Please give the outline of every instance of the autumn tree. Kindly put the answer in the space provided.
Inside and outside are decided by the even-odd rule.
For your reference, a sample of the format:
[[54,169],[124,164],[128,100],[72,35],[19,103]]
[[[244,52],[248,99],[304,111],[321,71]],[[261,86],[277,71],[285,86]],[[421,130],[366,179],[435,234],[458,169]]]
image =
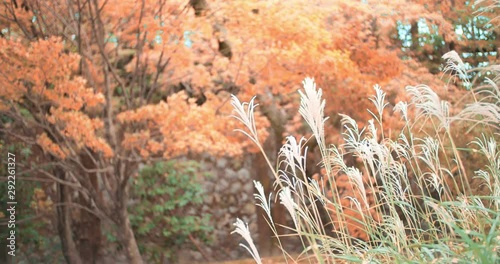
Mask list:
[[[53,191],[47,189],[56,205],[59,231],[65,257],[69,263],[95,262],[102,238],[101,221],[108,222],[110,226],[116,226],[116,233],[130,263],[143,263],[130,224],[127,210],[129,182],[136,176],[139,163],[162,159],[173,159],[182,154],[204,152],[220,155],[238,155],[242,149],[224,134],[231,125],[217,113],[222,103],[211,94],[196,94],[188,85],[197,87],[205,85],[206,79],[197,79],[191,83],[192,74],[197,73],[195,48],[188,49],[183,40],[183,32],[197,28],[189,19],[195,16],[180,3],[150,1],[106,1],[23,1],[21,6],[15,0],[2,3],[2,26],[6,28],[0,45],[2,65],[10,65],[2,72],[0,93],[2,114],[9,118],[2,123],[2,134],[11,142],[22,142],[40,155],[25,166],[23,173],[50,179],[57,188]],[[166,32],[165,41],[157,41],[158,30]],[[196,100],[203,97],[208,101],[204,103]]]
[[[12,0],[3,2],[0,9],[0,25],[3,30],[0,45],[0,62],[6,66],[0,76],[0,111],[9,118],[1,124],[1,135],[12,141],[21,142],[39,154],[24,167],[26,172],[52,181],[46,189],[56,203],[59,231],[66,259],[71,263],[82,263],[82,256],[93,262],[102,237],[101,222],[111,223],[131,263],[142,263],[127,211],[129,183],[138,175],[138,165],[203,152],[215,155],[238,156],[253,145],[238,134],[231,133],[235,121],[231,119],[230,94],[236,94],[244,101],[257,94],[260,105],[256,117],[261,138],[265,145],[265,151],[276,153],[281,145],[284,133],[304,129],[297,113],[297,90],[304,76],[314,76],[320,86],[329,88],[325,92],[328,114],[345,113],[360,121],[368,119],[365,109],[370,107],[366,97],[375,83],[388,87],[392,104],[400,95],[401,84],[414,84],[425,78],[436,80],[417,60],[401,60],[401,43],[393,38],[398,20],[414,24],[423,16],[434,21],[447,34],[455,34],[447,21],[434,9],[426,9],[420,1],[381,1],[373,4],[348,1],[220,1],[110,0],[68,1]],[[255,159],[257,173],[268,191],[273,183],[265,161]],[[341,128],[340,119],[333,117],[327,125],[327,129],[337,130]],[[260,244],[265,248],[271,242],[262,240]]]

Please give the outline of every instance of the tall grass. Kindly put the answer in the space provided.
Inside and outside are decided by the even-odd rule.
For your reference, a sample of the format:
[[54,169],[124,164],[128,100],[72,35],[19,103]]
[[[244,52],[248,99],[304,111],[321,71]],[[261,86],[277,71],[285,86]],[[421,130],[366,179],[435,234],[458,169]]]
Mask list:
[[[452,114],[450,104],[442,99],[428,86],[423,85],[406,87],[410,102],[398,102],[393,108],[385,100],[385,92],[378,86],[374,87],[375,94],[370,98],[376,111],[369,111],[373,118],[362,129],[350,116],[342,115],[343,145],[328,145],[324,127],[326,119],[324,115],[325,102],[322,98],[322,90],[317,88],[312,78],[305,78],[300,95],[301,101],[299,112],[310,128],[320,150],[322,173],[311,178],[306,175],[306,158],[308,150],[304,143],[309,139],[288,136],[280,151],[277,167],[268,164],[276,176],[275,184],[277,200],[265,194],[260,183],[255,181],[257,205],[265,210],[267,220],[278,239],[281,249],[281,241],[271,214],[271,206],[284,206],[292,219],[287,229],[300,238],[304,249],[296,260],[287,256],[289,262],[334,263],[340,261],[386,263],[498,263],[500,259],[500,155],[498,142],[500,127],[500,99],[499,80],[498,76],[488,80],[477,89],[470,89],[471,102],[456,114]],[[254,100],[243,104],[234,96],[232,102],[236,110],[236,116],[248,130],[245,134],[262,150],[253,120]],[[443,56],[447,61],[446,71],[455,71],[466,85],[471,86],[474,82],[469,81],[462,62],[457,54],[450,53]],[[383,118],[388,110],[391,115],[398,114],[404,122],[399,132],[390,137],[385,134]],[[235,232],[242,234],[249,246],[245,246],[257,262],[261,260],[245,224],[238,219]],[[348,154],[358,159],[356,166],[348,166],[344,161]]]

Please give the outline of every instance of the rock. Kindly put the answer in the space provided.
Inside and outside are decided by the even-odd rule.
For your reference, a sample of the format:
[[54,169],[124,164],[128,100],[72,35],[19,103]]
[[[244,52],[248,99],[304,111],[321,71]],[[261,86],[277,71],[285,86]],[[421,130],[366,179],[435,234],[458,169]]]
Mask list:
[[252,194],[257,191],[256,190],[254,186],[253,182],[249,182],[245,183],[243,187],[243,191],[246,193],[252,193]]
[[220,220],[220,222],[222,225],[223,226],[228,225],[226,226],[231,226],[234,218],[231,215],[227,214]]
[[241,192],[239,195],[239,199],[240,203],[245,203],[252,202],[254,201],[249,201],[249,195],[245,192]]
[[255,212],[256,206],[254,204],[248,203],[243,206],[242,213],[247,215],[251,215],[255,214]]
[[216,224],[214,225],[216,226],[218,231],[223,232],[223,233],[227,231],[223,230],[225,229],[225,224],[223,220],[225,218],[229,217],[229,214],[227,214],[219,218]]
[[210,167],[212,167],[210,163],[203,160],[199,162],[199,166],[201,167],[199,167],[202,171],[206,171],[208,170],[212,168]]
[[203,257],[201,253],[196,251],[192,251],[191,254],[191,255],[193,258],[194,259],[197,261],[199,261],[203,259]]
[[243,189],[242,186],[241,182],[237,181],[235,182],[231,185],[231,186],[229,190],[229,192],[234,194],[241,193]]
[[213,197],[213,202],[218,203],[216,204],[220,203],[221,199],[221,195],[218,193],[214,193],[212,197]]
[[231,250],[230,255],[232,259],[237,259],[239,257],[239,253],[236,251],[232,251]]
[[249,218],[248,216],[242,216],[241,218],[244,223],[250,223]]
[[213,182],[208,180],[203,183],[203,187],[205,192],[208,193],[212,192],[214,189],[216,184]]
[[212,155],[206,152],[202,154],[201,155],[201,159],[204,160],[211,162],[213,162],[215,159],[216,158]]
[[234,206],[233,206],[229,208],[229,212],[232,214],[236,213],[237,211],[238,213],[239,208]]
[[226,192],[228,187],[229,187],[229,183],[226,179],[223,179],[219,180],[218,184],[216,184],[215,188],[214,188],[216,192]]
[[244,182],[248,181],[251,182],[251,178],[250,173],[246,168],[241,168],[243,169],[238,170],[237,174],[239,179]]
[[221,210],[214,210],[216,211],[212,213],[214,214],[212,214],[215,219],[214,220],[218,221],[218,219],[219,219],[227,212],[224,210],[225,211]]
[[227,168],[224,171],[224,175],[223,177],[227,179],[230,179],[231,181],[236,180],[237,174],[233,169]]
[[227,159],[223,158],[221,158],[217,160],[216,164],[217,168],[222,168],[220,169],[226,168],[226,167],[228,163]]

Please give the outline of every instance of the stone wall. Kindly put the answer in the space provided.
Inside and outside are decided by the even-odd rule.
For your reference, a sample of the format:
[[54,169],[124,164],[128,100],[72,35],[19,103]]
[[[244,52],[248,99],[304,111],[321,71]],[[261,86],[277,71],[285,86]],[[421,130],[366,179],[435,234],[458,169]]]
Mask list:
[[203,172],[208,172],[212,176],[201,179],[203,188],[205,192],[204,202],[199,213],[211,215],[211,225],[214,229],[212,233],[213,242],[209,245],[198,244],[199,248],[182,250],[179,254],[179,259],[180,263],[205,263],[208,261],[217,261],[230,260],[251,257],[239,244],[243,239],[237,234],[230,234],[234,229],[233,223],[239,218],[249,224],[250,231],[254,240],[256,240],[258,235],[257,228],[257,216],[254,195],[254,186],[253,182],[254,176],[251,171],[252,163],[252,157],[248,157],[241,161],[234,161],[227,158],[215,158],[207,155],[202,157],[201,162],[201,167]]

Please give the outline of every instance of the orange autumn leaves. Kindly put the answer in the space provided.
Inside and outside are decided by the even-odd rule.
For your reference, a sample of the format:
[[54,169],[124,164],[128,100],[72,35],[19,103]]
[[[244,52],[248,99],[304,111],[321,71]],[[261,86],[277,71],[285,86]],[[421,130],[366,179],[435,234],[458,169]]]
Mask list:
[[[178,93],[169,97],[167,103],[163,101],[155,105],[148,105],[135,110],[127,111],[119,114],[117,118],[121,124],[133,124],[141,129],[129,132],[125,132],[122,144],[125,149],[138,151],[142,157],[161,154],[166,158],[176,157],[188,153],[198,153],[207,152],[219,156],[226,155],[233,156],[242,155],[242,147],[251,147],[251,143],[231,131],[239,126],[236,121],[228,116],[229,106],[212,94],[207,94],[208,99],[206,103],[200,106],[196,104],[194,99],[190,99],[182,93]],[[256,118],[259,129],[258,133],[263,141],[268,135],[267,129],[269,123],[259,114]],[[218,111],[225,111],[226,115],[219,115]]]
[[52,109],[51,114],[47,119],[50,123],[55,125],[66,139],[69,139],[75,143],[78,150],[85,146],[96,152],[102,152],[106,157],[110,157],[113,155],[113,151],[103,138],[96,136],[96,131],[100,131],[104,125],[102,120],[95,118],[91,119],[84,113],[76,111],[64,111],[60,109]]
[[[100,94],[85,86],[86,82],[83,78],[72,74],[78,65],[79,59],[78,55],[64,53],[60,39],[51,38],[32,43],[28,48],[19,41],[0,39],[0,63],[7,66],[0,77],[0,110],[5,111],[11,110],[17,112],[22,110],[30,112],[31,118],[25,120],[26,124],[35,125],[30,128],[34,131],[45,131],[36,135],[36,142],[45,150],[57,157],[63,159],[85,146],[97,152],[101,152],[106,156],[111,157],[114,153],[104,140],[95,133],[103,125],[101,120],[91,118],[80,110],[85,107],[90,109],[98,106],[104,102],[104,97]],[[43,130],[49,124],[53,125],[54,130]]]
[[[247,101],[256,94],[263,95],[259,99],[261,104],[279,101],[280,108],[290,107],[289,103],[295,102],[293,108],[297,106],[296,93],[302,80],[308,76],[314,77],[320,87],[324,87],[324,95],[327,102],[326,111],[327,115],[334,116],[338,113],[348,114],[357,120],[367,121],[370,117],[366,110],[372,106],[367,97],[372,91],[373,85],[377,83],[385,87],[392,79],[399,78],[405,69],[404,63],[398,56],[399,49],[392,38],[395,21],[401,17],[401,12],[391,12],[399,5],[390,3],[380,4],[366,4],[349,1],[311,1],[291,0],[289,1],[214,1],[210,4],[215,16],[220,16],[226,31],[224,36],[232,42],[234,55],[226,73],[240,88],[238,98],[243,101]],[[302,123],[298,118],[291,117],[292,123],[291,128],[301,127]],[[376,10],[389,14],[381,17],[373,12],[372,5],[377,5]],[[327,129],[333,129],[339,126],[333,119],[327,125]],[[394,90],[402,89],[391,85]],[[297,131],[286,131],[291,134]],[[355,102],[354,107],[345,107],[350,106]],[[297,112],[291,109],[290,113]]]
[[[343,113],[356,117],[364,114],[369,102],[364,99],[375,83],[383,84],[401,73],[403,69],[394,47],[389,43],[389,26],[397,16],[376,20],[368,5],[353,4],[349,1],[251,1],[209,1],[209,14],[198,18],[186,1],[120,0],[96,1],[103,28],[94,34],[97,27],[92,18],[97,15],[94,5],[87,6],[76,16],[77,4],[71,1],[51,0],[44,6],[39,1],[29,0],[31,10],[15,9],[15,13],[25,27],[49,35],[64,36],[64,40],[57,38],[30,42],[29,37],[20,42],[1,38],[0,50],[2,62],[9,66],[0,80],[0,107],[5,110],[17,103],[24,103],[29,99],[47,107],[45,115],[30,109],[57,129],[59,136],[39,132],[39,144],[61,158],[73,154],[70,149],[80,150],[85,147],[111,158],[117,149],[136,152],[145,157],[157,156],[174,157],[186,153],[207,151],[217,155],[237,155],[251,143],[232,132],[237,126],[229,116],[231,112],[227,98],[234,92],[243,102],[258,94],[261,105],[278,104],[280,109],[293,113],[298,86],[304,77],[312,75],[325,90],[328,115]],[[206,96],[206,102],[199,106],[189,100],[184,93],[171,95],[181,84],[192,97]],[[32,23],[34,6],[53,20],[50,28],[41,23],[41,16]],[[219,50],[219,42],[225,40],[231,45],[232,59],[222,56]],[[11,28],[10,38],[20,38],[24,30],[0,19],[0,23]],[[268,120],[258,117],[257,121],[263,138],[267,135]],[[106,104],[102,93],[110,92],[111,114],[102,110]],[[115,146],[109,146],[108,138],[112,132],[121,141]],[[287,118],[294,124],[286,127],[300,127],[300,121],[292,116]],[[377,10],[388,9],[397,6],[384,2]],[[108,122],[115,123],[115,131],[106,132]],[[79,68],[80,58],[77,52],[84,58],[86,67]],[[344,107],[351,102],[356,102],[355,107]],[[112,77],[105,78],[107,67]],[[67,21],[66,25],[56,18]],[[57,10],[58,17],[51,10]]]
[[0,37],[0,61],[5,67],[2,69],[3,73],[0,77],[0,96],[3,100],[0,103],[0,107],[4,109],[9,106],[8,100],[17,101],[33,100],[42,104],[49,105],[62,109],[78,111],[83,107],[95,107],[104,102],[104,97],[100,94],[93,93],[93,89],[85,87],[86,81],[82,77],[71,75],[77,69],[79,61],[79,56],[75,54],[66,54],[63,50],[63,45],[60,39],[56,38],[34,42],[28,47],[19,41],[7,40]]
[[[63,159],[76,154],[85,147],[108,158],[113,157],[114,151],[103,136],[104,132],[104,121],[99,117],[92,118],[85,112],[90,109],[102,109],[105,100],[102,94],[93,92],[92,88],[87,88],[85,80],[74,75],[80,58],[73,54],[69,55],[63,52],[64,46],[60,39],[52,38],[33,43],[30,47],[26,47],[19,42],[0,39],[0,62],[11,65],[7,69],[6,74],[0,75],[0,103],[3,112],[17,108],[26,108],[34,117],[30,123],[40,122],[34,131],[41,131],[36,136],[36,143],[53,156]],[[135,110],[124,111],[115,117],[124,133],[121,145],[124,149],[137,151],[144,158],[159,154],[167,158],[175,157],[183,154],[206,152],[216,155],[238,155],[242,153],[242,147],[251,145],[236,143],[243,139],[231,131],[237,127],[236,121],[228,117],[231,110],[229,104],[211,94],[207,94],[208,102],[198,107],[193,98],[189,98],[183,93],[177,93],[167,98],[168,102],[146,105]],[[263,140],[267,135],[267,124],[264,118],[258,116],[257,121],[261,129],[260,134]],[[54,129],[49,131],[40,129],[48,125]],[[46,107],[46,112],[34,109],[41,106]]]

